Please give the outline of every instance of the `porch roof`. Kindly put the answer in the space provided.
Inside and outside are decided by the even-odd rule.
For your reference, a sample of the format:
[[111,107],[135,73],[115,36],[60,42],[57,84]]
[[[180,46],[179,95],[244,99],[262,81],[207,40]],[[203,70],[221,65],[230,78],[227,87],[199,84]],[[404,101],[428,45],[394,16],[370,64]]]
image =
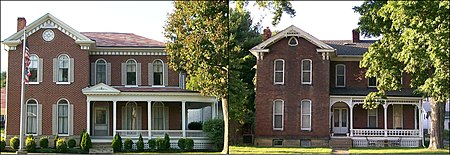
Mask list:
[[143,86],[135,87],[128,87],[118,86],[114,86],[112,87],[122,92],[197,92],[199,91],[194,91],[190,90],[182,89],[178,87],[147,87]]
[[[339,95],[358,96],[365,96],[369,93],[379,91],[375,88],[331,88],[330,91],[330,95]],[[396,91],[387,91],[386,94],[387,96],[404,97],[421,97],[421,95],[419,94],[414,93],[414,89],[408,88],[403,88],[403,89]]]

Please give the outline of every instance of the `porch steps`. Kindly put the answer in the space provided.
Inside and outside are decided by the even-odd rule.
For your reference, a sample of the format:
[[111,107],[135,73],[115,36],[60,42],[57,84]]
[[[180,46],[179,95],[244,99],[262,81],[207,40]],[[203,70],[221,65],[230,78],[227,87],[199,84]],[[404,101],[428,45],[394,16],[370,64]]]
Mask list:
[[89,149],[89,154],[113,154],[114,152],[113,153],[113,148],[111,147],[111,143],[93,143],[92,147],[93,148]]
[[352,139],[350,138],[331,138],[329,144],[331,148],[347,148],[347,149],[352,147]]

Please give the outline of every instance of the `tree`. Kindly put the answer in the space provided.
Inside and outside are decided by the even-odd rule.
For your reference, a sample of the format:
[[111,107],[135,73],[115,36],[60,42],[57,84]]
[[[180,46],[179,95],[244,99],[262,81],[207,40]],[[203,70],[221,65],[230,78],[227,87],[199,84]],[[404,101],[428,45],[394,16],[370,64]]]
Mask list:
[[422,95],[431,99],[431,118],[430,142],[429,149],[444,148],[443,137],[443,126],[445,103],[449,98],[449,61],[450,55],[449,46],[449,1],[366,1],[360,6],[352,8],[361,15],[359,23],[359,28],[365,36],[383,36],[380,40],[373,44],[364,55],[359,67],[367,67],[366,77],[376,77],[379,82],[377,88],[379,91],[368,94],[365,100],[364,107],[370,109],[376,107],[379,98],[386,98],[385,92],[391,90],[397,90],[401,89],[400,80],[402,73],[406,73],[412,76],[411,84],[411,88],[415,89],[417,93]]
[[[257,0],[256,3],[259,7],[260,9],[267,10],[265,9],[269,10],[270,13],[274,15],[274,17],[272,19],[272,25],[276,25],[279,24],[280,21],[283,14],[284,13],[288,14],[291,18],[295,17],[296,12],[295,9],[292,8],[292,4],[289,1],[285,0],[279,0],[269,1]],[[248,1],[236,1],[236,9],[238,12],[243,10],[248,4]]]

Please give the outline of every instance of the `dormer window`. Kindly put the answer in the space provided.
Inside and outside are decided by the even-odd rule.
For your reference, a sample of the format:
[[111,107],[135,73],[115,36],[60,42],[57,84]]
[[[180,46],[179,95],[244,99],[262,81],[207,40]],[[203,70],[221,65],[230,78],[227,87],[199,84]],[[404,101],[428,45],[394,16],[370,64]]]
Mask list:
[[288,46],[297,46],[298,45],[298,41],[296,37],[291,37],[289,40],[288,44],[290,45]]

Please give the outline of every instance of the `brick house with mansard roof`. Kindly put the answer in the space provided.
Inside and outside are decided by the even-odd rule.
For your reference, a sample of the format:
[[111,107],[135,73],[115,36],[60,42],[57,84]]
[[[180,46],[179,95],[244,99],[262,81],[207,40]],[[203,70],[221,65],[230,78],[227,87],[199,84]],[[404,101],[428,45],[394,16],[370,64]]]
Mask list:
[[[146,139],[161,137],[167,132],[171,138],[172,147],[176,147],[177,139],[185,137],[194,139],[196,149],[211,147],[211,142],[201,130],[188,130],[189,116],[201,114],[203,121],[217,117],[219,109],[216,97],[202,96],[198,91],[185,90],[185,82],[186,74],[173,71],[167,66],[167,54],[164,50],[165,44],[161,42],[130,33],[92,32],[79,32],[50,14],[46,14],[40,18],[26,26],[27,41],[31,56],[30,70],[32,74],[30,81],[25,87],[25,102],[24,128],[26,135],[72,137],[77,138],[84,128],[91,136],[93,143],[111,142],[114,135],[118,133],[124,138],[129,137],[135,139],[141,134]],[[17,32],[3,41],[8,50],[7,119],[6,133],[8,138],[19,134],[20,106],[20,88],[21,64],[22,52],[23,33],[26,22],[24,18],[18,18]]]
[[345,146],[349,147],[386,146],[416,147],[421,145],[423,136],[421,121],[422,97],[413,94],[413,90],[409,87],[410,83],[410,76],[405,74],[402,78],[403,88],[399,91],[386,92],[388,96],[385,104],[373,110],[366,110],[361,107],[365,97],[369,92],[376,91],[376,78],[365,78],[365,69],[359,68],[359,62],[368,48],[374,41],[359,39],[359,32],[352,31],[353,40],[320,40],[293,25],[271,37],[270,30],[266,29],[263,37],[264,41],[249,51],[257,58],[256,85],[256,123],[255,144],[265,146]]

